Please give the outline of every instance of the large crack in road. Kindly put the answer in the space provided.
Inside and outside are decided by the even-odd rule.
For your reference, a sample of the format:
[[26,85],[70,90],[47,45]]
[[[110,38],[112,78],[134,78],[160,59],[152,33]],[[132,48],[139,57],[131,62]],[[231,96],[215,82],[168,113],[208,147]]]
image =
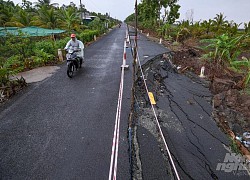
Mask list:
[[[171,63],[172,53],[161,54],[146,62],[142,67],[149,91],[153,93],[157,103],[155,106],[157,115],[165,137],[175,161],[182,179],[236,179],[231,173],[225,173],[216,170],[216,166],[219,162],[223,162],[225,155],[229,150],[225,148],[230,146],[228,138],[220,131],[212,117],[212,102],[211,104],[212,95],[207,87],[207,82],[201,80],[190,73],[189,77],[178,73],[177,68]],[[142,78],[143,76],[139,70],[137,73],[136,89],[137,117],[138,121],[135,125],[135,131],[134,135],[136,140],[137,148],[134,155],[138,159],[134,162],[138,162],[134,169],[134,175],[141,171],[142,179],[151,179],[147,176],[152,173],[158,176],[157,173],[163,173],[164,179],[174,179],[166,151],[155,122],[154,115],[151,109],[151,105]],[[141,150],[143,146],[150,148],[146,144],[145,139],[150,139],[148,143],[152,143],[157,144],[165,163],[159,166],[165,166],[165,171],[161,170],[157,172],[158,170],[151,171],[147,169],[145,163],[154,163],[149,157],[144,155],[145,151]],[[157,153],[155,149],[153,153]]]

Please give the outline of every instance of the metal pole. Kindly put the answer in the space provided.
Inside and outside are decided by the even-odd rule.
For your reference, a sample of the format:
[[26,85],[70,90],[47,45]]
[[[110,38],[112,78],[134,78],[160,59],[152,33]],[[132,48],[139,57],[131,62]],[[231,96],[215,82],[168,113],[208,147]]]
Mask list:
[[[135,94],[135,69],[136,65],[137,51],[137,0],[135,2],[135,22],[136,20],[135,25],[135,46],[133,48],[133,65],[132,78],[132,82],[131,97],[132,95],[131,100],[131,111],[129,119],[129,126],[131,129],[133,122],[132,124],[134,112],[135,96],[134,98]],[[128,32],[129,32],[129,28],[127,27],[128,28]]]
[[83,15],[82,12],[83,14],[82,7],[82,1],[80,0],[80,7],[81,19],[81,24],[83,24]]
[[135,41],[136,49],[137,47],[137,36],[138,22],[138,11],[137,0],[136,0],[135,5],[135,39],[136,37]]

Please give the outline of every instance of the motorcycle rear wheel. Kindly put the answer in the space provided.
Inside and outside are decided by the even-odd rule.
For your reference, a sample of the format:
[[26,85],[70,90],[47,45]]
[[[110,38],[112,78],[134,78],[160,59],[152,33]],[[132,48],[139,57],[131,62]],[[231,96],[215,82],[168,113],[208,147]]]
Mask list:
[[74,67],[73,63],[70,63],[67,68],[67,74],[69,78],[72,78],[73,76]]

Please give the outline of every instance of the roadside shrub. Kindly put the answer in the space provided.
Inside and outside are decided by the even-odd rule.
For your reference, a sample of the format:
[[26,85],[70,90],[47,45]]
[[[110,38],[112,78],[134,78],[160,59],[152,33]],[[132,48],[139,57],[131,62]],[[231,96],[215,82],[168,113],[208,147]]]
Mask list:
[[198,27],[192,27],[191,30],[191,36],[196,38],[202,36],[204,32],[204,30],[202,28]]
[[46,52],[42,49],[36,49],[35,52],[34,62],[39,66],[41,65],[45,65],[50,62],[53,62],[55,58],[56,57],[52,54]]
[[98,36],[100,33],[98,30],[86,30],[82,32],[79,36],[81,41],[83,41],[83,43],[92,41],[93,39],[94,41],[94,35]]
[[56,51],[58,49],[64,49],[64,47],[65,47],[67,43],[70,39],[71,38],[67,37],[66,38],[58,40],[55,42],[55,47]]
[[35,43],[34,52],[37,50],[42,50],[42,51],[47,53],[50,54],[55,55],[56,51],[54,44],[55,43],[51,40],[43,40]]
[[7,59],[8,60],[1,61],[0,72],[0,86],[5,86],[8,81],[9,81],[9,77],[23,70],[22,61],[20,61],[20,57],[18,55],[14,55]]
[[6,60],[3,66],[4,68],[8,69],[9,73],[9,75],[13,75],[17,73],[22,71],[24,69],[23,67],[23,63],[20,59],[20,56],[18,55],[14,55],[12,56]]
[[8,69],[4,67],[0,67],[0,86],[4,86],[9,80]]
[[99,17],[96,17],[93,21],[89,23],[89,29],[94,30],[96,30],[102,34],[103,33],[106,31],[105,24]]
[[180,28],[177,33],[176,36],[176,41],[178,42],[182,42],[187,39],[191,36],[191,34],[189,30],[190,29],[183,27],[185,28]]
[[20,33],[18,34],[20,35],[16,36],[10,35],[6,37],[6,43],[5,45],[9,48],[7,48],[10,54],[11,52],[11,56],[14,55],[19,55],[22,62],[24,59],[29,57],[31,56],[33,52],[32,51],[32,47],[34,46],[34,42],[33,41],[32,42],[30,37],[22,37],[25,35]]

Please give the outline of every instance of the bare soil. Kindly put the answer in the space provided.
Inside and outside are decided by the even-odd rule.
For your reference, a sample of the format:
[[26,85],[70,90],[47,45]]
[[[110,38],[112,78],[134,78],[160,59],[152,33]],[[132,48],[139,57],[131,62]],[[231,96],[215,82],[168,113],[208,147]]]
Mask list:
[[[220,128],[226,133],[232,137],[232,139],[236,139],[236,136],[242,137],[244,132],[250,132],[250,97],[249,92],[246,91],[249,87],[242,89],[244,74],[237,73],[225,67],[218,66],[210,62],[205,61],[201,57],[204,52],[200,49],[196,48],[197,46],[193,44],[183,45],[183,44],[177,48],[179,49],[173,51],[173,63],[180,67],[179,72],[184,73],[188,71],[191,71],[200,76],[202,66],[206,67],[205,68],[205,77],[204,79],[210,82],[210,89],[214,96],[213,99],[213,115]],[[250,148],[243,145],[240,141],[236,141],[237,144],[242,153],[249,155]],[[249,57],[250,53],[243,52],[242,56]],[[173,47],[170,43],[170,48],[173,49]],[[249,141],[249,139],[244,139],[242,140]],[[168,44],[170,42],[164,42]]]
[[[247,141],[250,142],[250,139],[244,138],[243,133],[246,132],[250,132],[250,85],[243,89],[244,74],[237,73],[234,71],[226,67],[218,66],[211,62],[206,61],[201,57],[205,52],[200,48],[203,44],[200,44],[198,40],[190,38],[181,43],[177,44],[170,41],[162,41],[162,44],[173,52],[173,57],[172,61],[179,69],[180,73],[192,72],[199,76],[201,72],[201,69],[204,65],[205,69],[205,76],[204,80],[208,82],[210,90],[213,94],[213,116],[219,127],[234,140],[240,152],[245,155],[250,155],[250,146],[246,147],[243,141]],[[159,37],[156,32],[148,30],[143,30],[143,34],[151,36],[149,38],[154,41],[159,42]],[[239,58],[244,57],[250,58],[250,52],[249,50],[242,53]],[[235,140],[237,136],[242,138],[242,141]]]

